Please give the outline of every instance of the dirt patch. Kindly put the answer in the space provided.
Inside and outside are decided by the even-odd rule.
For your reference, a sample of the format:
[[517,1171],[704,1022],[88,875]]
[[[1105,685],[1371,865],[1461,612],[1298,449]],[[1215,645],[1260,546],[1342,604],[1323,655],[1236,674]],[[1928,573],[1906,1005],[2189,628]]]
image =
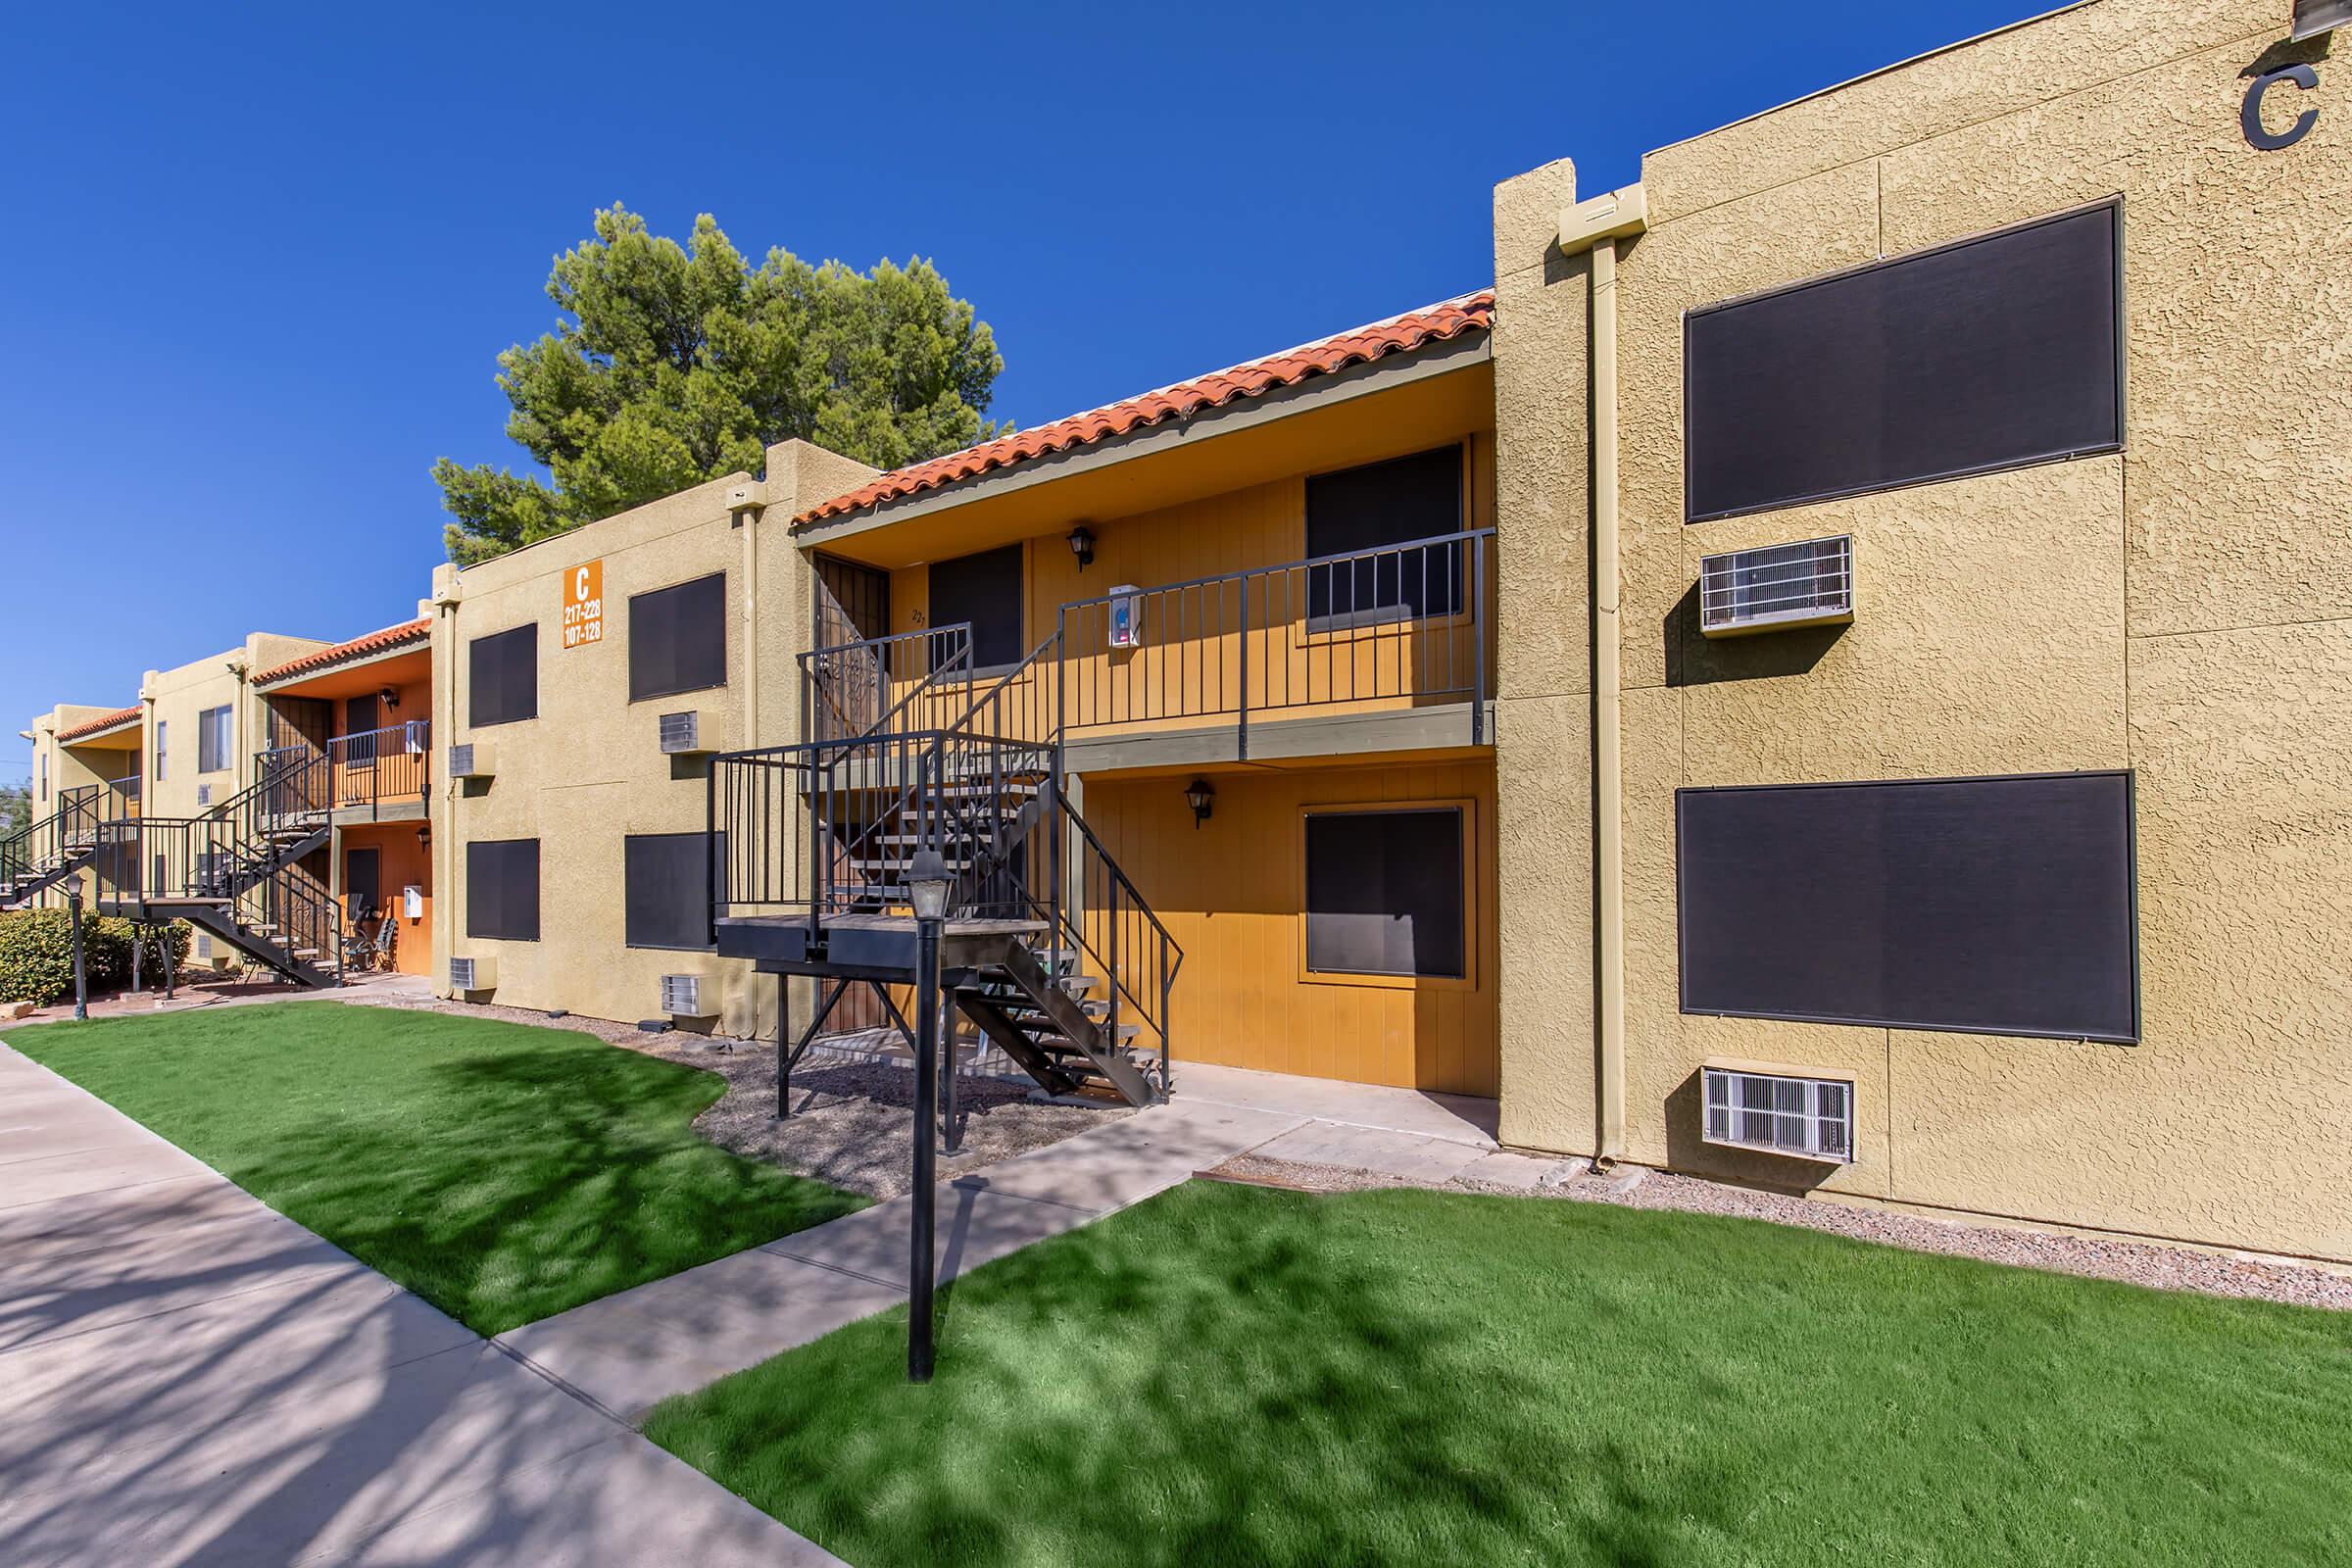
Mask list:
[[1741,1217],[1801,1227],[1917,1250],[2146,1286],[2336,1310],[2352,1310],[2352,1273],[2141,1242],[1972,1224],[1884,1209],[1853,1206],[1746,1189],[1636,1166],[1601,1176],[1564,1159],[1533,1189],[1464,1179],[1432,1186],[1373,1171],[1242,1155],[1215,1167],[1218,1175],[1328,1193],[1417,1187],[1541,1200],[1554,1199]]
[[[352,998],[367,1004],[433,1011],[590,1033],[615,1046],[719,1074],[729,1086],[720,1100],[696,1119],[695,1131],[720,1148],[880,1199],[908,1190],[912,1152],[913,1072],[901,1064],[860,1060],[813,1049],[792,1076],[791,1118],[776,1119],[776,1053],[772,1044],[739,1042],[677,1031],[646,1033],[632,1024],[501,1006],[460,1004],[428,996]],[[1054,1143],[1132,1113],[1131,1106],[1046,1103],[1030,1100],[1027,1083],[965,1074],[958,1087],[961,1140],[957,1152],[938,1157],[942,1177],[969,1171]]]

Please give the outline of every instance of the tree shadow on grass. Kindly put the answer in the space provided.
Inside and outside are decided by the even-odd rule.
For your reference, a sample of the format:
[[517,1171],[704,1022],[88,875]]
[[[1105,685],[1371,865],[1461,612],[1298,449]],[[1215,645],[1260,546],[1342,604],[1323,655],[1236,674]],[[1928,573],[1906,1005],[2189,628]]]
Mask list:
[[[647,1433],[835,1552],[859,1562],[1112,1561],[1170,1565],[1399,1563],[1516,1559],[1664,1563],[1671,1543],[1721,1523],[1726,1494],[1697,1466],[1678,1467],[1669,1495],[1631,1454],[1604,1442],[1583,1447],[1575,1475],[1555,1472],[1556,1451],[1533,1435],[1549,1425],[1547,1386],[1474,1350],[1481,1327],[1389,1261],[1322,1242],[1316,1200],[1254,1195],[1180,1216],[1180,1246],[1119,1246],[1114,1221],[1013,1255],[948,1288],[937,1384],[920,1390],[903,1382],[904,1313],[888,1313],[654,1413]],[[1249,1222],[1260,1200],[1285,1211],[1272,1228]]]

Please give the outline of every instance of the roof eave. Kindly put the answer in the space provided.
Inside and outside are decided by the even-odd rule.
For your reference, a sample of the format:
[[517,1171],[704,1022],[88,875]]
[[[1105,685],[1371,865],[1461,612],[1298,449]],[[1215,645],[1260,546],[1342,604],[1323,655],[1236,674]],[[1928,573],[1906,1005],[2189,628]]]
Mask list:
[[796,522],[790,530],[796,539],[812,544],[848,537],[1082,473],[1148,457],[1430,378],[1474,368],[1492,360],[1491,329],[1479,326],[1286,385],[1049,454],[1023,460],[847,513]]

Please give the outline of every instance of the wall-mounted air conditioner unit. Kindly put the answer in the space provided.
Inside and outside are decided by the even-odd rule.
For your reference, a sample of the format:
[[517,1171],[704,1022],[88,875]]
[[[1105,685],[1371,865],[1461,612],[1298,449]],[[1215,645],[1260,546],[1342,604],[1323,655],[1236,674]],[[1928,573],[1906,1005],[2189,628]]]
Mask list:
[[471,742],[452,745],[449,752],[449,767],[452,778],[487,778],[494,775],[495,769],[492,748],[488,743]]
[[717,749],[709,731],[713,727],[705,723],[703,714],[697,710],[660,714],[658,722],[660,752],[666,755],[698,755]]
[[492,990],[497,986],[495,956],[479,956],[469,957],[452,956],[449,961],[449,982],[453,991],[466,993]]
[[1842,535],[1701,558],[1699,584],[1701,633],[1712,638],[1852,621],[1853,615],[1852,537]]
[[1703,1141],[1825,1162],[1851,1163],[1854,1158],[1854,1090],[1850,1080],[1760,1071],[1742,1067],[1709,1065],[1702,1068]]
[[196,792],[196,804],[199,808],[209,808],[212,803],[212,786],[208,784],[198,784]]
[[696,974],[665,974],[661,977],[661,1011],[672,1017],[700,1018],[712,1015],[703,1004],[703,977]]

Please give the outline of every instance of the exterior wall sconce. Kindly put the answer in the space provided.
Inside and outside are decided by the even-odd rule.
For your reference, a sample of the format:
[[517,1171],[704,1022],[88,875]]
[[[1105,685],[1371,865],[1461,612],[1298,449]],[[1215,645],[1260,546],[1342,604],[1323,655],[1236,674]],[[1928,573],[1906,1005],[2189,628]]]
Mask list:
[[378,698],[385,708],[389,710],[396,710],[400,705],[400,694],[397,688],[387,686],[379,691]]
[[1195,816],[1197,828],[1211,815],[1214,791],[1204,779],[1196,778],[1187,787],[1185,793],[1186,799]]
[[429,849],[431,842],[430,827],[428,823],[417,827],[416,838],[420,849]]
[[1067,541],[1071,548],[1081,570],[1093,563],[1096,538],[1085,524],[1081,523],[1073,528],[1067,536]]

